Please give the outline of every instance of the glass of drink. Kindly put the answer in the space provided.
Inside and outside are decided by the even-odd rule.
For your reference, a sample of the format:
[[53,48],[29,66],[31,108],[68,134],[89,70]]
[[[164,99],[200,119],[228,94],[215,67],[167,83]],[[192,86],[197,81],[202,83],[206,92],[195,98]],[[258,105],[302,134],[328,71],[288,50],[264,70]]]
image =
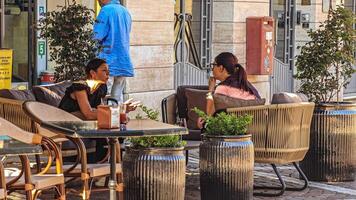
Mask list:
[[120,107],[120,124],[127,124],[128,120],[127,114],[126,111],[126,104],[121,104]]

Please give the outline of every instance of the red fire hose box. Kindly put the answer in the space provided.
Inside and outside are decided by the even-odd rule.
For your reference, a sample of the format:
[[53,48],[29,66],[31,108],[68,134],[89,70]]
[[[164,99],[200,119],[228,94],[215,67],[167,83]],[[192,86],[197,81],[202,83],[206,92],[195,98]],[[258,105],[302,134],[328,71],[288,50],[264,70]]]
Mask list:
[[246,70],[247,74],[254,75],[271,75],[273,67],[274,43],[274,38],[275,40],[274,31],[274,21],[273,17],[265,16],[260,17],[248,17],[246,20]]

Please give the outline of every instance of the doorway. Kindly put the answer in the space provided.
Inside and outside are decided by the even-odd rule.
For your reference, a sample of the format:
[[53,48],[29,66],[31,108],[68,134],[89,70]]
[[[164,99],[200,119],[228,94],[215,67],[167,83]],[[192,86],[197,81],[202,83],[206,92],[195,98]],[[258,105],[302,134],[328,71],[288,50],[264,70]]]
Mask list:
[[22,83],[26,83],[31,86],[33,82],[33,78],[32,75],[34,67],[33,62],[34,64],[34,28],[32,25],[35,19],[34,10],[35,3],[34,0],[0,0],[0,15],[1,29],[0,33],[1,37],[0,48],[8,48],[13,50],[13,70],[12,79],[13,85],[20,82]]

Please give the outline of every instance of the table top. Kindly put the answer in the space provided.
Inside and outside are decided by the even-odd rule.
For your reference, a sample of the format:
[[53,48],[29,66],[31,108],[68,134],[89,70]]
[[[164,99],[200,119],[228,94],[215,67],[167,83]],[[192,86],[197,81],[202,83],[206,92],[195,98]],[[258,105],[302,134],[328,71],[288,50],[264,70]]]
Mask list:
[[175,135],[183,135],[188,134],[188,129],[183,127],[167,124],[148,119],[133,119],[129,121],[126,127],[126,130],[114,129],[98,129],[96,121],[52,121],[44,122],[40,125],[46,128],[54,130],[71,137],[80,138],[122,138],[133,137],[152,136]]
[[9,156],[20,155],[29,155],[40,154],[42,153],[42,149],[40,145],[33,145],[24,143],[7,136],[2,135],[1,137],[0,135],[0,155],[6,156],[5,155]]

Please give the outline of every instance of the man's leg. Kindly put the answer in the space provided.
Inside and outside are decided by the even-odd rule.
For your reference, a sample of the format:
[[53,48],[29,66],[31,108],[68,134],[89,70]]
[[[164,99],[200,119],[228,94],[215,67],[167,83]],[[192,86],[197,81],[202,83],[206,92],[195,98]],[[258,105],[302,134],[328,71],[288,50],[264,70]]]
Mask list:
[[115,98],[119,103],[123,103],[124,102],[123,93],[125,88],[126,82],[126,78],[124,77],[114,77],[114,81],[111,90],[111,97]]
[[107,94],[111,96],[112,87],[114,82],[114,77],[113,76],[109,76],[109,78],[107,82],[107,87],[108,91],[107,89]]

